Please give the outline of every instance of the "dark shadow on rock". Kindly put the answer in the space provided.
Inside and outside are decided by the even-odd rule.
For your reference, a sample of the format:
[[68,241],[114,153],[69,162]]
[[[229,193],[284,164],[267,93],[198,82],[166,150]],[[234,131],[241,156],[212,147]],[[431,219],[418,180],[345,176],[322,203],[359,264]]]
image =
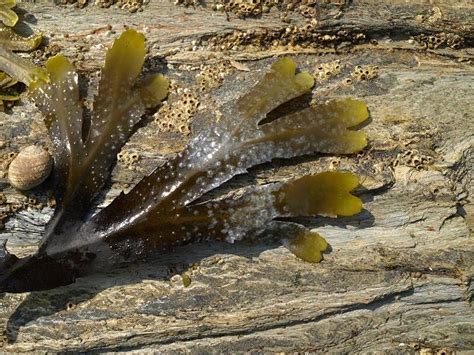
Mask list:
[[15,11],[19,17],[19,18],[22,23],[24,22],[35,25],[37,24],[37,18],[31,13],[24,9],[20,7],[16,7],[15,10]]
[[[231,244],[224,242],[216,241],[198,242],[179,247],[166,253],[158,254],[143,261],[120,265],[112,270],[108,270],[102,273],[80,278],[73,284],[47,291],[33,292],[24,300],[7,321],[6,331],[7,339],[11,342],[15,342],[21,327],[34,320],[60,312],[67,312],[67,309],[73,305],[89,300],[102,291],[111,287],[123,285],[139,283],[143,280],[149,279],[167,281],[172,275],[186,271],[189,265],[195,264],[206,258],[219,254],[229,254],[251,258],[259,256],[262,252],[278,247],[282,244],[274,237],[264,235],[247,239]],[[368,210],[364,209],[356,216],[332,218],[316,216],[316,217],[282,218],[276,220],[295,222],[310,228],[316,228],[326,225],[336,226],[340,228],[346,228],[350,226],[362,229],[374,226],[375,218]],[[252,177],[247,176],[238,178],[246,179],[247,184]],[[370,197],[371,193],[366,191],[365,195]],[[277,236],[281,239],[286,236]],[[175,260],[180,260],[178,265]],[[326,253],[331,252],[330,248]]]
[[[166,281],[172,276],[186,271],[190,265],[195,264],[208,257],[218,254],[231,254],[245,257],[250,259],[259,255],[265,251],[282,245],[276,241],[268,238],[258,241],[244,240],[234,244],[219,241],[195,243],[179,247],[166,253],[160,254],[143,261],[119,265],[115,268],[102,273],[78,278],[75,283],[65,286],[46,291],[31,292],[17,308],[7,321],[5,334],[9,343],[16,342],[20,329],[30,322],[61,312],[67,312],[76,305],[91,299],[102,291],[109,288],[131,284],[136,284],[148,279]],[[3,302],[6,302],[7,295],[3,294]],[[175,260],[181,260],[178,264]]]
[[[95,274],[77,279],[74,284],[47,291],[31,292],[10,317],[7,323],[6,330],[7,339],[11,342],[15,342],[20,328],[32,321],[60,312],[65,312],[73,305],[89,300],[102,291],[111,287],[130,284],[135,284],[147,279],[166,281],[173,275],[186,271],[190,265],[195,264],[206,258],[219,254],[229,254],[251,258],[259,256],[262,252],[278,247],[282,244],[274,237],[264,235],[247,239],[231,244],[224,242],[216,241],[198,242],[179,247],[166,253],[158,254],[143,261],[120,265],[112,270],[108,270],[100,274]],[[316,228],[326,225],[336,226],[340,228],[355,227],[361,229],[371,227],[375,223],[375,218],[369,211],[365,209],[355,216],[338,218],[318,217],[281,218],[276,220],[295,222],[310,228]],[[251,173],[250,176],[241,176],[233,179],[235,185],[240,185],[239,180],[243,178],[248,186],[250,180],[254,180]],[[218,190],[226,190],[227,183]],[[370,192],[366,190],[365,195],[370,196]],[[285,238],[281,234],[278,238]],[[180,260],[178,265],[175,260]],[[302,159],[310,159],[309,156]],[[330,248],[326,253],[331,252]]]
[[[159,254],[142,261],[118,265],[113,269],[77,279],[73,284],[46,291],[31,292],[10,317],[6,326],[6,335],[9,342],[14,343],[17,339],[19,330],[29,322],[61,312],[66,312],[77,304],[91,299],[101,292],[109,288],[131,284],[136,284],[148,279],[166,281],[173,275],[182,273],[188,269],[190,265],[196,264],[206,258],[221,254],[229,254],[244,257],[250,259],[257,257],[263,252],[282,246],[278,239],[286,236],[273,236],[264,234],[260,236],[246,239],[233,244],[217,241],[198,242],[178,247],[168,252]],[[324,225],[331,225],[345,228],[349,225],[365,228],[370,227],[374,221],[373,215],[368,210],[363,210],[359,215],[349,218],[304,217],[284,220],[300,223],[312,229]],[[330,247],[325,253],[331,253]]]
[[316,228],[328,225],[345,229],[349,226],[359,228],[361,229],[368,228],[374,225],[375,221],[374,215],[364,208],[359,214],[349,217],[339,217],[335,218],[331,217],[324,217],[320,216],[310,217],[286,218],[279,218],[276,220],[285,221],[291,221],[305,226],[309,228]]
[[297,97],[286,102],[282,104],[268,113],[264,119],[259,122],[259,125],[263,125],[274,121],[280,118],[284,117],[288,115],[304,109],[310,106],[310,103],[312,99],[312,93],[310,92]]
[[35,34],[35,31],[30,27],[30,23],[31,24],[36,26],[37,20],[34,15],[33,15],[22,9],[17,7],[15,10],[19,18],[18,22],[17,23],[14,27],[15,32],[24,37],[29,37]]

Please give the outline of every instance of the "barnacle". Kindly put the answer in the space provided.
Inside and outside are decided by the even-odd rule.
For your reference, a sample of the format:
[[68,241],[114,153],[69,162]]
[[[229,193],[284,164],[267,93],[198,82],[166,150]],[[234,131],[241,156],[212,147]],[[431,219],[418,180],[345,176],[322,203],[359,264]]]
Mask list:
[[[143,10],[142,6],[147,3],[143,0],[94,0],[94,4],[102,8],[108,8],[115,4],[122,9],[126,9],[132,13]],[[83,8],[88,4],[88,0],[57,0],[57,4],[61,5],[72,4],[76,4],[79,8]]]
[[334,76],[338,75],[341,72],[342,66],[339,60],[337,60],[332,62],[326,63],[322,63],[318,66],[316,71],[315,71],[314,75],[317,81],[323,82],[329,79]]
[[222,83],[224,78],[230,71],[229,65],[225,63],[221,63],[217,65],[211,65],[203,66],[201,72],[197,76],[198,85],[201,92],[208,92],[213,89],[219,87]]
[[274,219],[278,217],[290,218],[302,215],[348,216],[360,212],[362,202],[350,193],[358,184],[358,179],[351,173],[329,172],[301,177],[293,181],[279,182],[251,188],[239,198],[212,199],[205,194],[253,166],[279,158],[288,158],[316,152],[335,153],[355,153],[366,146],[366,134],[353,128],[368,118],[367,108],[361,101],[346,99],[303,109],[268,122],[266,115],[281,105],[308,92],[314,84],[313,76],[306,72],[296,73],[296,65],[289,57],[277,60],[259,82],[238,100],[226,103],[220,109],[220,119],[210,128],[196,133],[183,152],[145,177],[127,194],[122,193],[105,208],[94,214],[95,199],[108,178],[121,148],[125,143],[147,107],[154,107],[167,95],[168,81],[158,74],[140,83],[136,83],[144,61],[145,51],[144,36],[132,30],[126,30],[115,42],[107,54],[94,107],[89,131],[83,132],[83,119],[76,74],[70,62],[64,56],[56,56],[49,59],[44,70],[36,68],[33,74],[27,70],[21,76],[28,81],[32,97],[43,114],[53,142],[56,184],[55,189],[56,209],[38,253],[19,260],[0,247],[0,290],[14,292],[51,288],[73,282],[75,278],[113,260],[130,260],[179,244],[201,239],[215,239],[233,242],[249,235],[257,236],[268,229],[273,233],[285,238],[285,245],[298,256],[310,262],[320,261],[327,244],[322,237],[301,225]]
[[356,66],[351,74],[353,78],[359,81],[370,80],[374,79],[378,77],[378,69],[380,69],[376,66],[370,65],[366,65],[362,66],[358,65],[359,66]]
[[198,97],[188,88],[183,89],[175,83],[171,83],[170,88],[170,94],[167,101],[163,104],[155,115],[155,120],[161,132],[179,132],[186,135],[190,134],[190,123],[192,118],[197,111],[200,104]]

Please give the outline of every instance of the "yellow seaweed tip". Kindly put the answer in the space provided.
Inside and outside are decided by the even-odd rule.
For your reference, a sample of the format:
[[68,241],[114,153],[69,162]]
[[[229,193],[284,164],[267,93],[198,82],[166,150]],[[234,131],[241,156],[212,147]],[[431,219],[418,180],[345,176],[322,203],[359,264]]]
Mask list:
[[285,57],[278,59],[271,67],[272,70],[279,72],[286,75],[294,75],[294,74],[296,70],[296,64],[291,58],[287,57]]
[[102,72],[103,74],[103,78],[106,77],[110,86],[132,86],[141,72],[146,54],[145,39],[143,34],[132,29],[128,29],[121,34],[114,42],[112,46],[107,52]]
[[298,86],[300,86],[302,89],[307,90],[311,89],[314,85],[314,79],[312,75],[310,73],[306,72],[300,72],[302,73],[298,73],[295,77],[295,80]]
[[278,204],[278,208],[284,213],[288,213],[293,216],[302,216],[321,215],[334,217],[339,216],[351,216],[359,213],[362,209],[362,201],[357,197],[349,193],[359,185],[359,180],[356,175],[348,172],[324,172],[319,174],[306,176],[286,184],[279,192],[280,196]]
[[343,118],[346,123],[348,128],[355,126],[365,121],[369,118],[369,113],[367,105],[362,101],[351,98],[346,98],[348,99],[341,100],[340,103],[345,106],[344,115],[343,113]]
[[323,253],[328,249],[329,245],[325,239],[317,233],[312,231],[303,231],[287,242],[287,246],[290,251],[299,258],[307,262],[314,263],[319,263],[323,258]]
[[17,23],[19,18],[15,11],[11,10],[15,5],[16,7],[16,0],[1,0],[0,3],[0,19],[6,26],[11,27],[15,26]]
[[144,101],[145,105],[148,107],[153,107],[159,104],[168,94],[169,84],[169,80],[165,78],[162,74],[157,74],[148,79],[146,83],[140,88],[140,95]]
[[16,0],[0,0],[0,5],[3,5],[8,7],[11,8],[15,6],[16,6]]
[[60,80],[63,75],[68,72],[74,71],[74,67],[66,57],[62,55],[56,55],[49,58],[46,63],[46,69],[49,75],[50,80],[55,81]]
[[118,39],[114,41],[113,47],[117,47],[124,48],[130,50],[144,50],[145,42],[145,37],[142,33],[137,31],[133,29],[127,29],[120,35]]
[[350,132],[351,142],[351,151],[347,152],[349,153],[354,153],[362,151],[367,145],[368,143],[367,135],[365,132],[361,132],[357,131],[359,132]]
[[307,90],[311,89],[314,85],[314,79],[312,75],[307,72],[302,72],[295,75],[297,66],[295,62],[291,58],[283,57],[276,61],[272,66],[272,70],[280,73],[286,76],[293,77],[295,78],[290,80],[294,81],[302,90]]
[[143,33],[139,32],[134,29],[128,29],[123,32],[120,35],[114,42],[112,46],[113,47],[131,46],[140,47],[144,45],[145,41],[145,37]]
[[46,83],[48,83],[51,81],[57,81],[61,79],[64,74],[75,69],[73,66],[65,56],[59,54],[49,58],[46,62],[45,68],[35,68],[33,75],[34,75],[35,79],[30,83],[29,88],[31,92]]
[[28,73],[31,78],[30,77],[30,82],[28,86],[29,90],[32,91],[43,85],[45,83],[49,83],[50,81],[48,73],[45,69],[38,67],[34,69],[33,69]]
[[43,34],[41,33],[36,33],[28,39],[31,45],[31,50],[33,50],[37,49],[40,44],[42,43],[43,39]]

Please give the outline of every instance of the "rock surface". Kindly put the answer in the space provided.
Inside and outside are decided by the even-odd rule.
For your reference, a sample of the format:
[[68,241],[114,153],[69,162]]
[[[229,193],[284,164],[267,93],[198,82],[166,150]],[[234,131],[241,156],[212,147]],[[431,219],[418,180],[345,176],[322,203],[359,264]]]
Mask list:
[[[474,152],[474,7],[470,2],[439,1],[437,9],[419,2],[395,4],[391,1],[354,1],[344,7],[333,4],[322,6],[317,36],[335,36],[335,40],[315,42],[298,33],[303,44],[267,45],[264,37],[289,26],[275,10],[256,19],[241,19],[202,7],[185,9],[164,1],[153,1],[134,15],[119,9],[60,7],[47,3],[22,3],[25,30],[42,30],[48,37],[48,45],[34,56],[39,63],[52,53],[61,52],[74,59],[83,77],[93,87],[107,47],[126,25],[145,32],[150,50],[146,70],[163,72],[181,86],[169,96],[169,110],[178,110],[185,92],[193,92],[201,103],[193,121],[188,122],[191,130],[207,124],[205,112],[244,92],[263,73],[276,55],[291,55],[303,69],[313,72],[318,82],[309,101],[322,102],[330,98],[351,96],[365,100],[371,112],[371,123],[366,127],[371,147],[354,157],[316,156],[277,162],[250,170],[249,176],[235,178],[227,186],[235,187],[281,180],[327,169],[352,170],[362,177],[362,186],[358,193],[363,197],[365,210],[358,216],[343,219],[301,218],[301,222],[318,230],[333,248],[320,265],[301,262],[276,241],[266,240],[231,244],[207,242],[185,246],[142,264],[127,265],[107,273],[79,279],[75,284],[47,292],[1,296],[0,319],[5,331],[2,352],[147,350],[186,352],[276,351],[355,352],[379,351],[401,353],[474,350],[474,314],[472,309],[474,262],[472,179]],[[9,248],[19,255],[33,252],[42,235],[43,228],[52,213],[50,197],[52,182],[24,195],[9,186],[5,175],[0,181],[0,215],[4,215],[0,238],[7,239]],[[187,137],[178,131],[162,132],[150,114],[123,150],[134,159],[120,159],[104,204],[182,148]],[[5,170],[13,154],[28,144],[50,144],[39,114],[25,95],[21,105],[0,116],[0,152]],[[250,31],[248,43],[240,43],[236,50],[228,43],[234,30]],[[451,48],[445,38],[462,38],[462,48]],[[291,25],[304,26],[302,17],[292,14]],[[446,45],[430,46],[430,37],[446,40]],[[217,80],[212,68],[218,68]],[[191,281],[186,288],[182,280]]]

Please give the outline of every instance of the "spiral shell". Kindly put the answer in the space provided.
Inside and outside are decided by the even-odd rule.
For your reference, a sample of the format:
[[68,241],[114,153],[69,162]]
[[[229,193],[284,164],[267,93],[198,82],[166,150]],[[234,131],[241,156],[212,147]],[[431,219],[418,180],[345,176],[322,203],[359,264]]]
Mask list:
[[8,177],[12,186],[20,190],[28,190],[41,184],[49,175],[52,169],[53,162],[51,157],[47,150],[39,146],[33,145],[24,148],[20,152],[12,161],[9,166],[8,173]]

